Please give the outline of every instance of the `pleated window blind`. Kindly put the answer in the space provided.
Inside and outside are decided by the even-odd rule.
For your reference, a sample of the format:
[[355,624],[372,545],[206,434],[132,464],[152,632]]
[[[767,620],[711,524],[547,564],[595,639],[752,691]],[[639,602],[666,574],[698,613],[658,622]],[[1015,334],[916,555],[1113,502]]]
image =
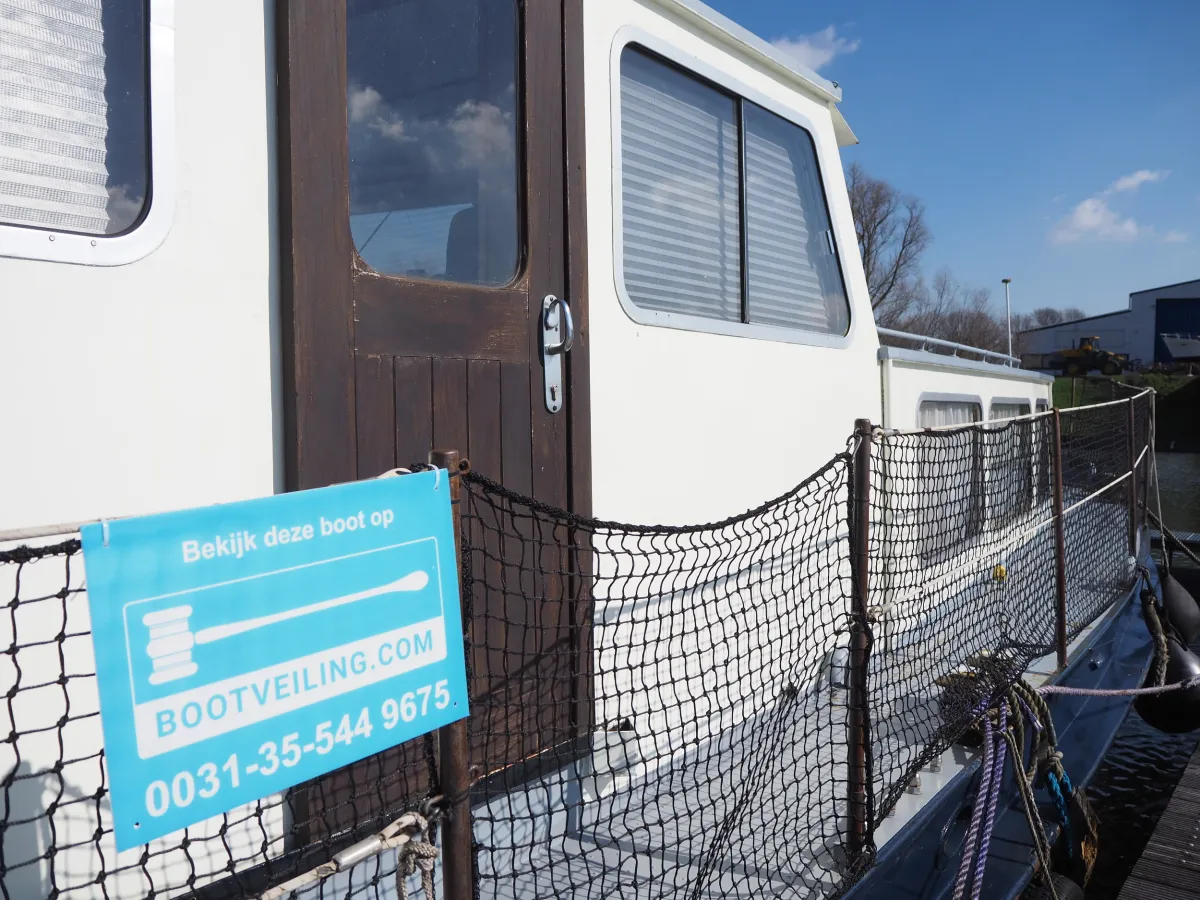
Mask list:
[[846,334],[849,322],[848,305],[811,135],[804,129],[635,48],[626,47],[621,62],[621,162],[622,264],[627,295],[636,306],[649,310],[832,334]]
[[747,102],[744,110],[748,281],[748,321],[842,335],[848,329],[848,308],[832,237],[811,135],[798,126]]
[[741,319],[741,268],[738,129],[736,100],[642,53],[628,48],[623,54],[621,80],[623,263],[626,289],[632,301],[642,308],[733,321]]
[[148,137],[145,72],[145,0],[0,0],[0,223],[97,235],[126,231],[140,218],[148,191]]
[[966,401],[955,401],[928,400],[921,402],[919,409],[919,426],[923,428],[930,427],[960,425],[968,425],[981,420],[981,409],[978,403]]

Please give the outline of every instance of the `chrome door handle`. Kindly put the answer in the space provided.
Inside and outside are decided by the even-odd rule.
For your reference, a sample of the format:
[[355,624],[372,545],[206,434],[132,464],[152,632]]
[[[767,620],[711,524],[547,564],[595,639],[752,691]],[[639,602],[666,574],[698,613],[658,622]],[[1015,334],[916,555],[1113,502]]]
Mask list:
[[543,300],[541,313],[542,359],[544,374],[546,408],[551,413],[556,413],[562,409],[564,402],[563,356],[572,349],[574,338],[574,326],[569,304],[552,294],[548,294]]
[[545,296],[543,303],[543,328],[545,354],[557,354],[569,352],[573,348],[574,338],[574,323],[569,304],[552,294]]

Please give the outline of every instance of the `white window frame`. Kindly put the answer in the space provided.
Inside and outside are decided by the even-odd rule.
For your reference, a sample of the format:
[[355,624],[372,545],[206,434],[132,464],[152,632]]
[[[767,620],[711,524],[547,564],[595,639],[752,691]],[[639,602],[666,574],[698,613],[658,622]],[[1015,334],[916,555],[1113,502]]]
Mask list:
[[[1012,421],[1013,418],[1023,418],[1028,417],[1034,414],[1034,404],[1029,397],[1012,397],[996,396],[991,398],[988,408],[988,422],[1005,422]],[[996,419],[993,415],[995,405],[1006,405],[1015,406],[1019,405],[1027,407],[1030,410],[1015,417],[1010,417],[1003,419]]]
[[[846,274],[842,244],[837,235],[845,233],[836,206],[829,202],[829,192],[825,181],[826,169],[822,162],[828,150],[825,136],[808,116],[779,102],[699,57],[680,50],[669,42],[637,26],[630,25],[620,29],[614,37],[610,62],[612,161],[613,260],[616,292],[620,305],[628,317],[638,324],[772,341],[841,349],[851,345],[858,327],[849,279]],[[838,263],[844,287],[849,327],[844,335],[822,333],[794,327],[737,322],[643,308],[634,302],[626,290],[623,263],[623,180],[621,102],[621,56],[630,44],[644,48],[672,63],[687,73],[714,84],[773,113],[808,132],[813,142],[831,229],[838,252]]]
[[175,85],[175,0],[151,0],[149,7],[149,64],[147,88],[150,106],[148,208],[138,224],[127,232],[113,236],[81,234],[0,223],[0,257],[6,257],[97,266],[116,266],[128,264],[149,255],[162,243],[170,229],[174,217],[176,196]]
[[[918,398],[916,410],[915,428],[931,427],[941,430],[952,430],[956,428],[968,428],[982,423],[985,408],[980,395],[960,393],[923,392]],[[924,426],[920,425],[922,405],[927,402],[961,403],[975,406],[980,418],[966,424],[951,426]]]

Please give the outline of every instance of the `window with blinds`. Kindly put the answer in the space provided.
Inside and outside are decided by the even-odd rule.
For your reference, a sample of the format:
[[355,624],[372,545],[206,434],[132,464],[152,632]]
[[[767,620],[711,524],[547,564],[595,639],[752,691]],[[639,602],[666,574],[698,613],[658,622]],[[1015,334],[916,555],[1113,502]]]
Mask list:
[[[988,441],[986,464],[988,468],[988,518],[997,526],[1008,523],[1029,509],[1033,498],[1034,464],[1034,430],[1040,427],[1027,420],[1011,424],[1011,429]],[[993,401],[989,410],[989,419],[993,421],[1007,420],[1030,415],[1029,402]]]
[[633,302],[646,309],[734,321],[741,321],[741,277],[739,155],[736,99],[629,47],[622,56],[621,88],[623,265],[626,291]]
[[846,334],[849,324],[848,304],[812,138],[805,129],[632,46],[624,49],[621,60],[621,177],[622,267],[628,300],[641,309],[721,321],[782,327],[826,334]]
[[[943,561],[960,552],[962,547],[983,529],[983,491],[980,435],[975,429],[948,433],[937,440],[938,468],[915,499],[918,550],[927,562]],[[981,403],[969,400],[928,399],[920,402],[918,410],[919,427],[968,426],[982,419]]]
[[39,0],[0,0],[0,223],[92,235],[116,234],[132,228],[143,214],[149,187],[149,149],[147,99],[147,0],[72,0],[68,4]]
[[1028,403],[1002,402],[992,402],[990,409],[990,420],[998,420],[1030,415],[1030,407]]
[[968,425],[981,420],[981,408],[979,402],[952,400],[923,400],[919,407],[919,426],[923,428],[945,426]]
[[804,129],[748,102],[744,105],[748,306],[748,321],[842,335],[848,330],[848,307],[811,136]]

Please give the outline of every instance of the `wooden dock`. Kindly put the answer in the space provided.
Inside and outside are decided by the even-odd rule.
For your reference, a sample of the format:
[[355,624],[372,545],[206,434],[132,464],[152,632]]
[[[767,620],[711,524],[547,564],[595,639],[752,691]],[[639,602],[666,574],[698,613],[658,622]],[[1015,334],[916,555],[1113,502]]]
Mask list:
[[1118,900],[1200,900],[1200,747],[1188,764],[1144,852],[1121,890]]

